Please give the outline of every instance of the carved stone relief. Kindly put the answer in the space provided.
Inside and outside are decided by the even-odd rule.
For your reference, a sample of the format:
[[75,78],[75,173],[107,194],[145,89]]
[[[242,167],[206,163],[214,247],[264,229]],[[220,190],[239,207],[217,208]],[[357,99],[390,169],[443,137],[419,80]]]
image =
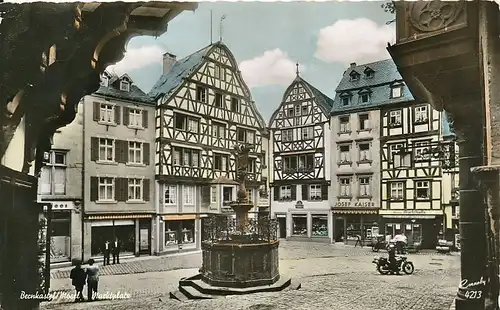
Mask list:
[[413,26],[422,31],[427,32],[431,32],[441,30],[455,23],[462,12],[464,11],[465,5],[465,1],[426,1],[409,3],[409,19]]

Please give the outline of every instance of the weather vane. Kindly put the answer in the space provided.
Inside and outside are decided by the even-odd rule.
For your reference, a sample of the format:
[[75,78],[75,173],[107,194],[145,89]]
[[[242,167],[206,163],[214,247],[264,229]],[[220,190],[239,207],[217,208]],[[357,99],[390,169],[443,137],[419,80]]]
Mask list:
[[299,76],[299,64],[297,61],[296,66],[296,75]]
[[222,37],[223,25],[223,21],[226,17],[225,13],[221,18],[220,23],[219,37],[219,41],[222,41]]

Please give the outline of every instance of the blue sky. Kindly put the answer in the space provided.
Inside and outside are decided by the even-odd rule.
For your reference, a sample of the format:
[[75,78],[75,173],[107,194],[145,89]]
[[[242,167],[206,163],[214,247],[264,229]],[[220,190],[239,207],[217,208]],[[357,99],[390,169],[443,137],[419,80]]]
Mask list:
[[125,59],[112,68],[119,73],[127,72],[141,89],[148,92],[162,73],[161,57],[164,52],[174,53],[180,59],[210,44],[210,10],[213,15],[213,39],[217,42],[219,35],[219,23],[222,15],[226,15],[223,24],[223,41],[232,51],[239,64],[244,78],[251,89],[253,98],[267,123],[273,112],[281,102],[284,91],[295,77],[296,61],[300,64],[301,76],[333,99],[337,85],[350,62],[363,63],[390,58],[385,49],[388,41],[393,42],[395,35],[394,25],[384,25],[393,17],[381,8],[382,2],[278,2],[271,3],[255,2],[205,2],[200,4],[195,12],[186,11],[169,23],[168,31],[160,37],[136,37],[129,42]]

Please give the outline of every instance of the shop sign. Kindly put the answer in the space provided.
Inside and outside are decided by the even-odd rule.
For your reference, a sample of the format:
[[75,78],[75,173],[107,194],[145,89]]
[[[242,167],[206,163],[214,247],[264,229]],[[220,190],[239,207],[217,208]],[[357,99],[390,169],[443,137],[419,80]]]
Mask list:
[[261,207],[266,207],[270,206],[270,201],[268,197],[267,198],[263,197],[260,197],[258,201],[258,206]]
[[357,201],[353,203],[351,202],[341,201],[339,201],[335,203],[334,208],[346,208],[350,207],[367,208],[371,208],[375,207],[375,202],[371,201]]
[[301,201],[297,201],[295,207],[298,209],[303,209],[304,207],[303,202]]
[[[68,201],[70,202],[47,202],[45,203],[50,203],[52,206],[52,211],[67,210],[73,210],[74,208],[74,202],[72,201]],[[47,208],[44,204],[43,210],[47,212]]]
[[442,210],[433,210],[413,209],[408,209],[404,210],[379,210],[379,214],[394,215],[405,215],[412,214],[431,215],[441,215],[443,214]]

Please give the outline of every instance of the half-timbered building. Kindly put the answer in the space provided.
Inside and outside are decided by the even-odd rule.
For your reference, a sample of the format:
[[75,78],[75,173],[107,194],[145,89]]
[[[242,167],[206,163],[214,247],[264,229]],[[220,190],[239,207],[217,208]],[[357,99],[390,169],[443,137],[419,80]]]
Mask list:
[[405,234],[408,238],[410,243],[417,242],[424,247],[434,248],[438,234],[443,232],[443,210],[442,199],[443,191],[442,187],[443,167],[442,152],[447,153],[449,145],[445,145],[443,150],[440,146],[441,113],[433,109],[429,104],[415,99],[405,84],[391,60],[390,62],[394,72],[392,80],[386,87],[386,92],[387,103],[381,109],[381,133],[380,137],[381,149],[381,198],[380,221],[386,235]]
[[282,102],[273,114],[270,120],[270,151],[272,155],[269,172],[272,191],[271,211],[273,216],[277,218],[279,223],[279,237],[284,238],[290,238],[331,242],[331,219],[328,198],[328,190],[330,183],[330,167],[328,159],[330,155],[329,143],[330,139],[330,123],[329,114],[333,101],[302,78],[297,69],[297,77],[285,91]]
[[332,195],[332,210],[334,221],[334,241],[349,244],[354,244],[359,236],[364,240],[377,233],[376,228],[373,224],[378,221],[378,211],[380,207],[380,108],[389,101],[389,85],[395,77],[394,65],[389,59],[372,63],[359,65],[351,63],[349,68],[344,72],[343,76],[336,89],[336,95],[331,113],[332,137],[330,162],[332,167]]
[[229,204],[236,200],[237,185],[235,181],[237,164],[234,152],[235,144],[248,143],[254,146],[250,156],[247,185],[250,201],[258,202],[262,179],[261,174],[263,166],[262,134],[265,130],[265,124],[252,99],[249,88],[244,82],[233,54],[225,44],[218,41],[178,61],[173,54],[164,54],[164,72],[149,94],[156,102],[156,147],[155,156],[157,188],[157,210],[160,217],[156,220],[160,228],[158,237],[161,241],[164,251],[177,250],[181,243],[183,249],[200,247],[201,231],[201,219],[209,213],[217,213],[231,210]]

